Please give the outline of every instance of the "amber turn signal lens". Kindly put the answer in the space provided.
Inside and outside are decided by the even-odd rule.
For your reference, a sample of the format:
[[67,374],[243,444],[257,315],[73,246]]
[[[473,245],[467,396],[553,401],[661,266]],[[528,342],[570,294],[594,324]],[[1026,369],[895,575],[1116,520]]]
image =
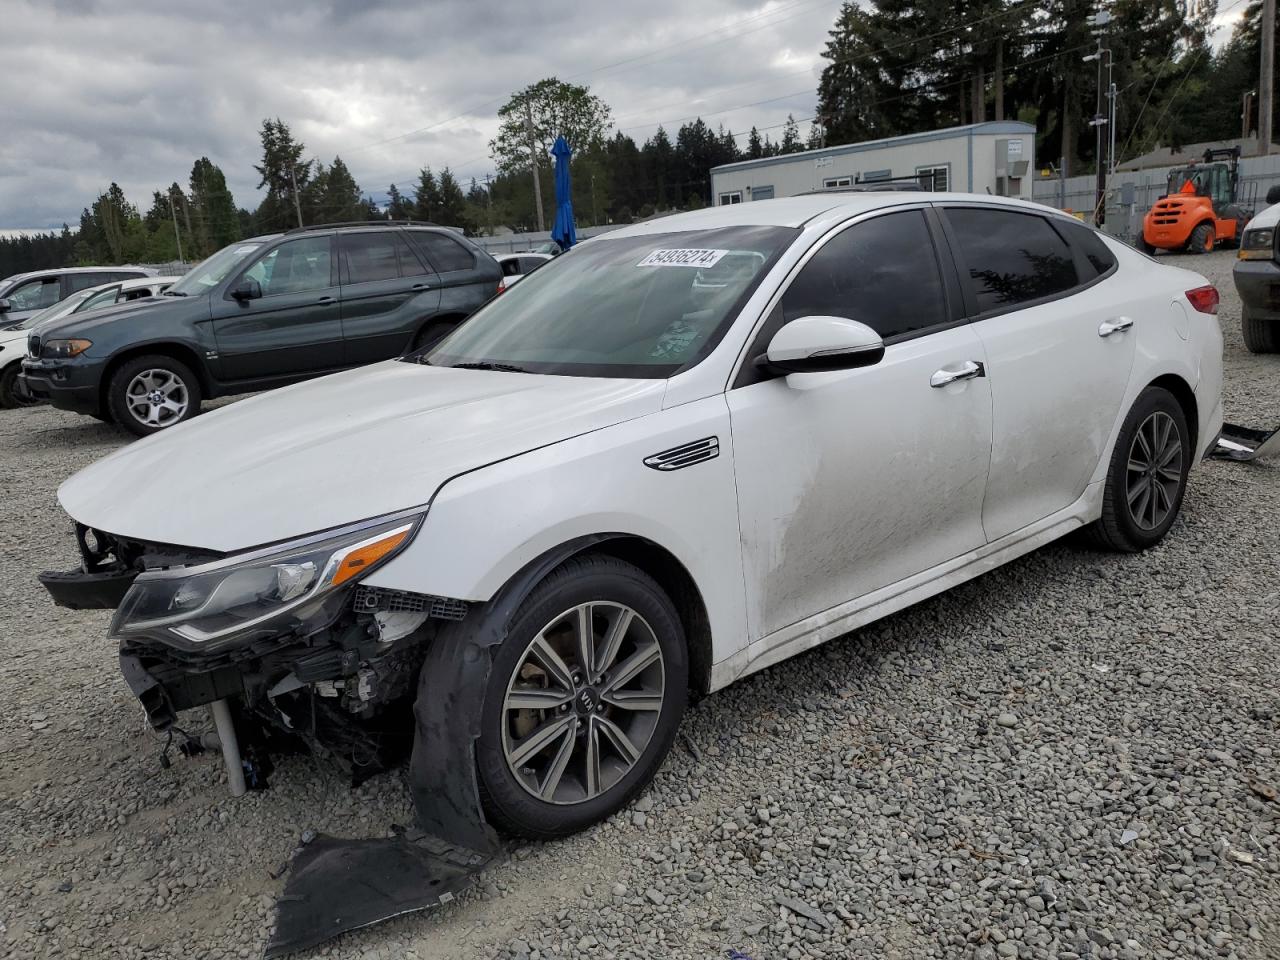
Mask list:
[[375,541],[355,547],[342,558],[332,576],[331,585],[337,586],[362,573],[399,547],[409,535],[409,530],[400,530],[391,533]]

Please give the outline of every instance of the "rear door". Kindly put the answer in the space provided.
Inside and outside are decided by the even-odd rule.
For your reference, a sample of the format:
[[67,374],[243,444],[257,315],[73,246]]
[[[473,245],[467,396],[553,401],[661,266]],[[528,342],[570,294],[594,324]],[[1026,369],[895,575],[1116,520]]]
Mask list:
[[1088,241],[1074,233],[1086,228],[1029,212],[972,205],[946,205],[948,235],[959,266],[973,329],[985,347],[993,408],[993,446],[982,523],[991,542],[1073,505],[1083,494],[1105,450],[1120,411],[1135,353],[1133,325],[1141,322],[1142,297],[1115,278],[1116,260],[1099,240],[1091,261]]
[[492,267],[492,262],[486,255],[485,260],[491,265],[488,271],[482,270],[475,254],[469,247],[446,232],[411,228],[406,233],[415,248],[427,261],[437,274],[440,292],[439,311],[441,315],[468,316],[495,293],[500,276]]
[[[341,368],[343,360],[342,329],[332,235],[313,235],[287,240],[262,254],[232,280],[221,296],[213,296],[211,311],[214,333],[218,348],[220,377],[225,380],[240,381],[286,377]],[[245,277],[258,281],[262,297],[238,302],[230,293]]]
[[342,294],[342,322],[344,338],[344,362],[348,365],[359,365],[396,356],[409,349],[418,331],[428,319],[435,315],[440,299],[438,279],[409,244],[400,230],[345,232],[339,236]]

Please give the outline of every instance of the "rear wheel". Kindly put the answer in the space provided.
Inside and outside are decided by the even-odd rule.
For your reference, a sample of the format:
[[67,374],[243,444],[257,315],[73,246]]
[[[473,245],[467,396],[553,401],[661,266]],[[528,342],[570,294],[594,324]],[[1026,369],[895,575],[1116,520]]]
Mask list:
[[109,385],[107,400],[112,419],[136,436],[147,436],[173,426],[198,414],[202,397],[199,381],[190,368],[171,357],[160,355],[145,355],[128,360],[114,372]]
[[7,365],[0,373],[0,408],[9,409],[34,405],[40,401],[21,395],[16,392],[16,386],[17,378],[20,373],[20,362],[14,362]]
[[1242,336],[1247,349],[1252,353],[1259,354],[1280,352],[1280,321],[1261,318],[1252,315],[1248,306],[1244,305],[1242,309]]
[[1148,387],[1138,397],[1126,418],[1116,442],[1105,483],[1102,515],[1088,531],[1095,545],[1122,552],[1137,552],[1153,546],[1164,538],[1179,514],[1193,453],[1189,430],[1183,410],[1171,393],[1161,387]]
[[1209,223],[1202,223],[1192,231],[1186,248],[1188,253],[1195,254],[1205,254],[1213,251],[1215,244],[1215,234],[1213,225]]
[[507,637],[495,655],[486,694],[476,755],[482,797],[489,818],[510,833],[542,839],[567,835],[608,817],[626,804],[651,781],[671,746],[687,700],[688,668],[684,634],[674,606],[658,585],[642,570],[611,557],[593,556],[569,561],[537,587],[512,618]]

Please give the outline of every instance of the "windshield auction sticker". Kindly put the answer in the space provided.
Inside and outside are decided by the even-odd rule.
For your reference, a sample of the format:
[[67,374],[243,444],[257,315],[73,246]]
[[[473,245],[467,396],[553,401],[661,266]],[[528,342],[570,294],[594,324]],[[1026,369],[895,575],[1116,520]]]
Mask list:
[[677,249],[659,249],[652,252],[639,262],[636,266],[685,267],[703,268],[713,266],[730,251],[719,249],[703,249],[679,248]]

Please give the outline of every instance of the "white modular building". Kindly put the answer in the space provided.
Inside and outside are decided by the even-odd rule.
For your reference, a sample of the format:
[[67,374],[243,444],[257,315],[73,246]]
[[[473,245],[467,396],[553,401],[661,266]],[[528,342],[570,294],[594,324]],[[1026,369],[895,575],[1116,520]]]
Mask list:
[[713,203],[722,205],[879,183],[888,189],[894,181],[915,180],[926,190],[979,193],[1031,199],[1034,167],[1035,126],[1017,121],[989,121],[963,126],[732,163],[714,167],[711,172]]

